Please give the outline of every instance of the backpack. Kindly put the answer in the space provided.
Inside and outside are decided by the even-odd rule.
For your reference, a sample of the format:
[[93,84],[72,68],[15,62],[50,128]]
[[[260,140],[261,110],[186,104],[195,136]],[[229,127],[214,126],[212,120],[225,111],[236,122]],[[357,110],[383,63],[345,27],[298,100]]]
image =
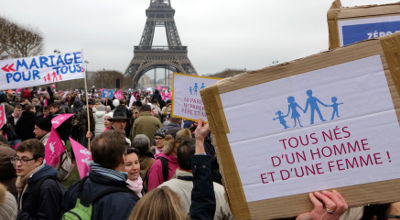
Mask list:
[[[168,164],[168,160],[165,158],[161,156],[160,156],[156,159],[159,159],[161,162],[162,166],[163,182],[166,182],[168,179],[168,171],[169,167]],[[145,193],[148,192],[148,185],[149,173],[150,169],[148,169],[146,173],[145,178],[143,181],[143,189]]]
[[[79,186],[78,193],[78,197],[74,208],[70,210],[63,214],[62,219],[65,220],[91,220],[92,214],[93,204],[97,201],[102,197],[108,194],[116,192],[127,192],[131,193],[133,191],[131,191],[127,188],[110,188],[103,191],[97,195],[91,198],[87,198],[83,196],[82,195],[83,186],[86,181],[88,177],[87,175],[80,183]],[[81,203],[90,204],[87,206]]]
[[52,179],[57,182],[57,186],[58,185],[61,192],[64,196],[65,189],[61,187],[56,177],[54,176],[45,176],[34,184],[33,189],[32,197],[35,198],[36,201],[39,201],[35,203],[33,207],[34,207],[33,210],[37,210],[41,200],[40,198],[41,186],[44,181],[48,179]]

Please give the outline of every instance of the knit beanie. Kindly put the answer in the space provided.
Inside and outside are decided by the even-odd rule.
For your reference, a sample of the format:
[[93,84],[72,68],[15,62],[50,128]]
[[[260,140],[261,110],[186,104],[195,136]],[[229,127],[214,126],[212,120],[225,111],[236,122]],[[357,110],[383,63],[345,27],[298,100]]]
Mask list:
[[17,216],[17,210],[18,212],[16,200],[14,196],[9,192],[7,191],[5,186],[1,184],[0,185],[0,220],[15,220]]
[[51,130],[52,125],[51,122],[51,118],[50,120],[47,116],[46,118],[42,118],[37,120],[35,123],[35,125],[39,127],[40,129],[50,132]]

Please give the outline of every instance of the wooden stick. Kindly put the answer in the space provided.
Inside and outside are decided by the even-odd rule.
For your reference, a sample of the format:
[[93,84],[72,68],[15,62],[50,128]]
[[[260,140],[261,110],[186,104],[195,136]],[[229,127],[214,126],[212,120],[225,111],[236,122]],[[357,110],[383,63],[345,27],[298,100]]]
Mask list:
[[[85,89],[86,102],[87,118],[88,128],[88,132],[90,132],[90,118],[89,113],[90,115],[89,106],[88,98],[87,81],[86,77],[87,75],[87,63],[85,63],[85,75],[84,79]],[[91,148],[90,150],[91,147],[90,142],[90,138],[88,138],[88,148],[90,152]]]

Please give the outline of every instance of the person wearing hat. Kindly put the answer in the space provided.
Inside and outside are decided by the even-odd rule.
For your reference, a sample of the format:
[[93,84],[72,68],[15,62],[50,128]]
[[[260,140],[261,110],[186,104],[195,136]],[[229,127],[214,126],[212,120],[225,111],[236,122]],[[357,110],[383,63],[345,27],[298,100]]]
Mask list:
[[[125,135],[126,136],[125,130],[127,122],[129,119],[127,116],[126,111],[123,110],[125,109],[120,108],[116,108],[113,113],[113,117],[108,120],[112,122],[112,129],[122,131]],[[127,143],[131,144],[131,142],[127,137],[126,139]]]
[[51,123],[51,119],[48,117],[39,119],[35,122],[34,131],[35,137],[40,140],[41,143],[45,146],[46,146],[48,139],[49,138],[52,124]]
[[164,143],[165,137],[165,131],[161,129],[158,129],[154,135],[154,146],[152,146],[151,151],[152,152],[154,156],[156,156],[160,153],[163,152]]

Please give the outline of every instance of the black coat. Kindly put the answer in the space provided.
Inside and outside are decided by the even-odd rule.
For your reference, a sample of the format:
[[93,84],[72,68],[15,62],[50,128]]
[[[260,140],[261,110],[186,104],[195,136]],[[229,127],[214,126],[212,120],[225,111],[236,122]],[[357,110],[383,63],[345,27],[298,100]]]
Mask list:
[[213,219],[215,214],[216,206],[216,202],[213,185],[211,169],[210,157],[206,155],[194,155],[192,159],[193,186],[191,197],[190,215],[190,219],[200,219],[198,220],[207,219]]
[[[106,195],[97,200],[93,205],[92,215],[91,219],[96,220],[109,220],[107,219],[120,220],[118,219],[124,220],[128,219],[131,212],[139,199],[135,196],[133,192],[114,192]],[[91,171],[83,186],[82,196],[92,198],[97,195],[109,188],[122,188],[127,189],[126,182],[122,181],[118,181],[107,176],[102,175]],[[78,182],[72,185],[66,193],[62,204],[63,212],[66,212],[74,208],[77,200],[78,195],[78,191],[80,184],[80,180]]]
[[35,136],[33,132],[36,120],[36,118],[35,113],[34,113],[30,111],[23,111],[21,116],[16,125],[16,132],[19,137],[20,137],[21,141],[23,141],[31,138],[35,138]]
[[[59,182],[54,179],[47,179],[42,182],[40,189],[40,194],[39,198],[34,198],[34,192],[35,184],[43,178],[49,176],[56,178],[57,172],[54,168],[48,165],[44,165],[44,167],[40,168],[27,182],[28,186],[25,192],[23,192],[22,197],[20,195],[18,200],[22,200],[22,207],[19,208],[17,219],[22,219],[26,220],[33,219],[60,219],[61,215],[61,202],[65,191],[63,187]],[[17,202],[20,204],[20,201]]]

